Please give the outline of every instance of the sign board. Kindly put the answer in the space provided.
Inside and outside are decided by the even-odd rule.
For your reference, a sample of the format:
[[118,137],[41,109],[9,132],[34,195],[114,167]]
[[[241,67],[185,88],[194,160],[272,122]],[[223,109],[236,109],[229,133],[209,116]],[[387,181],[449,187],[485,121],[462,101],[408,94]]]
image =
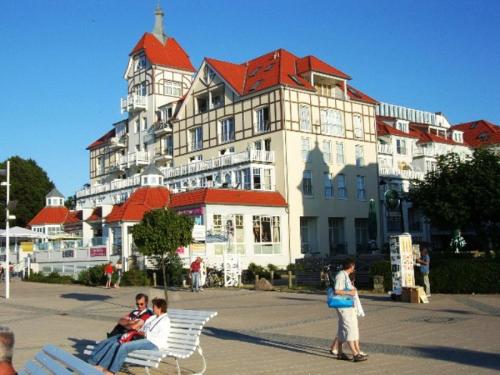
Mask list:
[[107,252],[106,250],[107,250],[106,246],[93,246],[95,247],[90,247],[89,253],[90,257],[105,257]]
[[190,254],[193,255],[200,256],[204,256],[206,251],[204,243],[193,243],[189,245]]
[[23,252],[33,252],[33,243],[29,241],[25,241],[27,242],[20,242],[20,247]]
[[411,287],[415,286],[414,269],[413,251],[411,235],[405,234],[395,236],[390,236],[390,254],[391,260],[392,280],[393,292],[396,294],[400,294],[403,287]]
[[63,250],[62,253],[62,257],[65,258],[73,258],[74,256],[74,251],[73,249],[69,249],[67,250]]

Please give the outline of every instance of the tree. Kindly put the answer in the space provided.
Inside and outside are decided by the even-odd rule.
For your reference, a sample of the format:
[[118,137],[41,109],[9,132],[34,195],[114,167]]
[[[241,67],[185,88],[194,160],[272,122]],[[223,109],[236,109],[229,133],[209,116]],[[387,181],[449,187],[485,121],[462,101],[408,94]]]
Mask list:
[[[18,156],[10,157],[10,178],[11,182],[10,199],[17,201],[17,206],[11,213],[16,216],[16,220],[10,224],[25,227],[30,220],[45,206],[45,196],[54,188],[54,184],[48,177],[46,172],[32,159],[24,159]],[[2,187],[0,190],[0,205],[4,208],[6,193],[6,189]],[[0,222],[5,223],[5,210],[0,208]],[[6,168],[6,161],[0,164],[0,169]]]
[[487,240],[482,244],[491,249],[498,236],[500,223],[500,156],[485,149],[474,150],[473,156],[462,161],[457,154],[452,153],[438,157],[436,170],[428,173],[423,181],[415,182],[409,193],[409,197],[416,208],[420,209],[427,218],[436,226],[442,229],[455,230],[462,230],[468,227],[473,227],[477,234],[480,241]]
[[165,298],[168,302],[166,270],[172,259],[177,256],[176,252],[179,247],[189,245],[192,241],[192,230],[195,222],[190,218],[186,216],[177,214],[175,211],[166,209],[159,209],[147,212],[144,216],[141,222],[133,227],[132,232],[134,241],[139,250],[143,255],[156,257],[162,270]]
[[64,203],[65,207],[66,207],[71,210],[75,210],[76,206],[76,195],[71,195],[73,196],[68,196]]

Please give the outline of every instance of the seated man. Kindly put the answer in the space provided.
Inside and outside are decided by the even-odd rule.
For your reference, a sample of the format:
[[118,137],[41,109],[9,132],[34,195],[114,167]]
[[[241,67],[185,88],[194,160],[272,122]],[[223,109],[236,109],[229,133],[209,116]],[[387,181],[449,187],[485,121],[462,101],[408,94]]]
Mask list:
[[15,375],[16,371],[12,365],[13,350],[14,344],[14,334],[9,328],[4,326],[0,326],[0,374],[5,375]]
[[107,334],[107,337],[111,337],[117,335],[121,335],[129,331],[135,330],[139,330],[143,325],[146,320],[153,315],[152,311],[148,307],[148,296],[142,293],[136,294],[136,306],[138,307],[128,314],[119,319],[118,323],[111,332]]

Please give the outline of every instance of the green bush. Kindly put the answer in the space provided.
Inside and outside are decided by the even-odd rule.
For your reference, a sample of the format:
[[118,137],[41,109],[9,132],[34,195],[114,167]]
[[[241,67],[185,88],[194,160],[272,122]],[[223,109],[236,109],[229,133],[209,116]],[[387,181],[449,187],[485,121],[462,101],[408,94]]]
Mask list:
[[[183,268],[182,260],[180,258],[176,253],[175,256],[171,257],[166,267],[167,286],[181,286],[183,281],[187,276],[188,271]],[[163,285],[163,276],[161,267],[160,265],[156,271],[157,278],[157,285]],[[150,280],[152,280],[153,276],[152,277],[153,271],[148,271],[148,275]]]
[[127,286],[149,286],[150,284],[148,276],[146,271],[141,270],[137,269],[131,269],[131,270],[124,272],[121,281],[120,285]]
[[256,263],[251,263],[248,265],[247,272],[247,277],[251,280],[255,280],[255,276],[258,275],[260,279],[261,278],[265,278],[270,281],[270,272],[263,267],[255,264]]
[[[441,256],[436,256],[432,255],[431,260],[430,275],[431,291],[434,293],[500,293],[500,263],[485,259],[476,259],[462,255],[454,256],[448,259]],[[382,261],[372,264],[370,272],[371,276],[380,275],[384,276],[384,288],[388,291],[392,289],[392,277],[390,261]],[[420,277],[418,269],[416,269],[415,274],[417,285]]]
[[[104,270],[105,264],[97,265],[80,272],[78,275],[78,282],[84,285],[90,286],[94,286],[105,285],[107,280]],[[114,278],[116,280],[117,274],[113,274]]]
[[53,272],[45,276],[43,273],[31,273],[29,278],[25,279],[25,281],[37,282],[46,283],[69,284],[71,284],[75,282],[75,281],[72,276],[65,275],[61,275],[57,272]]

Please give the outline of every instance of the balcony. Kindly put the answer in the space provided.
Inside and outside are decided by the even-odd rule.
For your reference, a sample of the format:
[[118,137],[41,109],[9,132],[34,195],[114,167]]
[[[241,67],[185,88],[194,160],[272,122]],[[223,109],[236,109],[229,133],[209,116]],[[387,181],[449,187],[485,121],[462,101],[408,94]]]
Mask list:
[[120,157],[118,163],[122,169],[126,167],[147,165],[150,163],[150,159],[148,153],[144,151],[138,151],[133,153],[129,153],[128,155],[124,155]]
[[428,157],[436,157],[438,154],[434,148],[426,148],[418,147],[413,150],[413,156],[416,157],[423,157],[421,156]]
[[94,195],[103,194],[110,192],[138,187],[140,184],[140,176],[135,176],[130,178],[124,179],[118,179],[113,181],[109,183],[97,185],[85,188],[77,192],[76,195],[77,198],[81,198]]
[[414,180],[423,180],[425,176],[424,172],[408,170],[404,170],[392,168],[379,168],[379,173],[380,177],[395,177],[403,179]]
[[171,147],[164,148],[156,147],[155,150],[155,161],[167,161],[172,160],[173,154],[173,148]]
[[261,163],[274,163],[274,151],[248,150],[247,151],[226,155],[204,161],[196,162],[172,168],[163,168],[162,171],[167,179],[179,177],[220,168],[227,167],[244,163],[256,162]]
[[383,154],[392,155],[393,154],[393,150],[391,146],[392,145],[384,144],[378,144],[377,146],[378,152],[379,154]]
[[113,149],[117,149],[126,148],[127,146],[127,136],[126,134],[120,137],[114,137],[110,139],[110,147]]
[[121,113],[138,111],[147,109],[147,98],[146,96],[142,96],[135,94],[130,94],[125,98],[121,98]]
[[156,136],[160,136],[164,134],[171,133],[172,133],[172,127],[170,123],[165,121],[159,121],[155,123],[154,123],[152,128],[154,129],[154,133]]

